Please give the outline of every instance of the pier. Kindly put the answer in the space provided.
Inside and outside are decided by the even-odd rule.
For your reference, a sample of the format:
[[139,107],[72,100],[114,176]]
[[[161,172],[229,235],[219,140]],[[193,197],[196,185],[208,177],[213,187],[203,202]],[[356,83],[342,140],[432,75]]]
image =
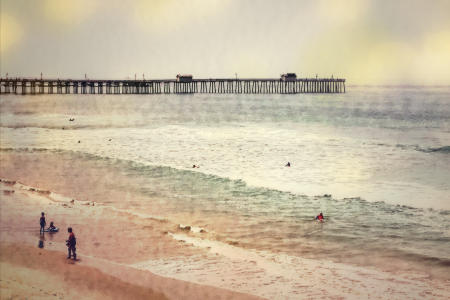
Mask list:
[[297,78],[293,72],[274,79],[268,78],[252,78],[240,79],[236,78],[200,79],[193,79],[191,75],[178,75],[175,79],[141,80],[111,80],[89,79],[44,79],[22,78],[0,78],[0,94],[7,94],[33,95],[38,94],[192,94],[196,93],[217,94],[288,94],[311,93],[345,93],[345,79],[333,78]]

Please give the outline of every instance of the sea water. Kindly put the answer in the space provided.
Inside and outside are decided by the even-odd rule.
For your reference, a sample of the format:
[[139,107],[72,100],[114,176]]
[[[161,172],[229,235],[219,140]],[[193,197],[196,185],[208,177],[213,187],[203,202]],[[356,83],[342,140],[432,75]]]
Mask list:
[[[349,87],[347,94],[247,95],[207,94],[179,95],[1,95],[1,151],[15,153],[39,151],[64,155],[69,160],[100,161],[111,172],[121,173],[129,179],[126,184],[116,183],[131,196],[121,199],[97,199],[115,207],[163,218],[175,223],[206,228],[208,240],[225,242],[241,248],[289,255],[376,266],[382,261],[417,263],[419,267],[440,269],[446,274],[450,260],[450,87],[369,87]],[[325,223],[316,223],[313,218],[322,211],[325,216]]]

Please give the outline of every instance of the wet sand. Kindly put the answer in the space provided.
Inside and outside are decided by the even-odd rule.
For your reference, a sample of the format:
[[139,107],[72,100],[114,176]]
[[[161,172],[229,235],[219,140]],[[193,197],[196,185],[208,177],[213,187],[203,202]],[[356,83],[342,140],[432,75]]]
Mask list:
[[[188,256],[195,252],[192,247],[182,246],[167,235],[164,229],[164,222],[149,220],[138,223],[132,221],[127,213],[115,212],[107,208],[97,207],[68,199],[55,199],[50,192],[33,187],[24,186],[18,182],[1,180],[1,243],[0,256],[1,272],[0,299],[18,298],[92,299],[259,299],[253,296],[217,288],[159,276],[149,272],[130,267],[128,263],[152,258],[177,256],[181,255]],[[35,214],[43,209],[47,214],[47,223],[52,219],[61,230],[57,233],[47,233],[40,237]],[[68,260],[64,241],[67,237],[66,226],[72,226],[78,239],[77,244],[78,261]],[[39,241],[43,241],[44,249],[38,248]],[[138,228],[146,228],[139,232]]]
[[152,289],[129,283],[118,278],[104,273],[97,269],[84,264],[67,260],[62,252],[35,248],[30,246],[14,244],[1,245],[0,256],[0,263],[2,272],[1,291],[1,297],[5,299],[18,297],[27,298],[83,299],[91,299],[112,298],[125,299],[129,297],[133,299],[168,299],[165,295]]

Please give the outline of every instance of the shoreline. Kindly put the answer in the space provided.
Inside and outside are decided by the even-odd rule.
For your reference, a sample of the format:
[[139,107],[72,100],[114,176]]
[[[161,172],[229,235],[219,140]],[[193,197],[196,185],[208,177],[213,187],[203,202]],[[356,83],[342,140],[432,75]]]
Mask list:
[[[94,202],[71,200],[67,197],[12,181],[2,180],[2,195],[1,242],[8,247],[25,243],[27,249],[36,255],[36,251],[56,251],[65,261],[64,230],[66,226],[73,226],[79,240],[78,254],[82,261],[75,263],[103,272],[108,272],[104,276],[114,275],[120,280],[127,278],[128,283],[136,282],[137,278],[152,277],[142,284],[145,288],[150,288],[154,293],[161,292],[167,297],[167,291],[163,289],[154,289],[153,278],[164,278],[157,282],[169,281],[176,286],[168,290],[183,291],[182,297],[194,299],[200,294],[184,294],[187,286],[191,286],[192,291],[204,290],[205,286],[197,285],[201,282],[213,290],[204,298],[209,298],[211,292],[216,293],[219,298],[232,293],[232,298],[251,299],[257,295],[269,298],[279,297],[292,298],[298,296],[313,297],[319,290],[325,298],[346,298],[371,296],[382,299],[386,297],[384,293],[389,292],[390,297],[445,299],[450,293],[450,283],[429,278],[413,273],[400,276],[370,269],[345,265],[322,260],[316,260],[278,255],[262,255],[231,245],[205,240],[182,230],[177,231],[164,221],[147,218],[143,219],[126,212],[118,211]],[[42,207],[54,220],[62,218],[68,219],[66,223],[59,221],[56,224],[62,231],[53,235],[45,234],[45,250],[36,249],[38,227],[26,217],[39,213]],[[105,233],[103,226],[109,224],[113,232],[119,232],[120,222],[128,222],[130,231],[124,231],[125,246],[111,244],[108,240],[113,238]],[[20,274],[20,259],[12,262],[6,254],[1,263],[13,264]],[[93,235],[80,220],[94,225],[98,231]],[[20,234],[9,232],[6,228],[25,228]],[[107,249],[120,251],[122,255],[107,252]],[[36,263],[37,272],[48,272],[45,266],[42,271]],[[285,280],[296,277],[300,280],[290,282]],[[129,287],[139,294],[140,288]],[[244,295],[230,290],[249,292]],[[179,294],[168,297],[174,299],[180,298]],[[5,210],[11,213],[5,217]],[[77,225],[72,225],[74,220],[78,221]],[[143,245],[141,239],[148,239]],[[119,224],[114,225],[112,220]],[[222,290],[225,285],[228,289]]]
[[[27,219],[32,211],[42,206],[55,220],[63,217],[71,219],[81,218],[95,220],[88,210],[95,208],[80,201],[72,201],[59,195],[58,200],[50,199],[55,193],[24,185],[18,181],[2,179],[0,185],[2,189],[0,198],[2,207],[1,216],[0,254],[1,272],[1,295],[25,297],[46,296],[61,297],[65,299],[85,298],[90,299],[166,299],[260,299],[259,297],[220,288],[159,276],[148,271],[139,270],[129,265],[131,252],[145,258],[144,252],[130,242],[114,247],[107,245],[110,250],[119,252],[116,256],[99,249],[101,244],[106,243],[105,239],[98,238],[91,234],[89,238],[91,242],[94,237],[96,242],[89,246],[84,235],[86,225],[71,225],[70,219],[66,224],[59,221],[55,224],[61,229],[58,233],[47,233],[40,237],[38,227]],[[73,226],[78,239],[77,246],[78,261],[67,260],[64,240],[66,236],[65,227]],[[189,255],[189,249],[179,250],[173,242],[172,245],[166,245],[168,252],[162,255]],[[111,211],[111,215],[106,217],[107,222],[119,216],[123,218],[126,213]],[[44,241],[44,249],[38,249],[37,241]],[[37,279],[42,277],[49,279],[44,281]],[[128,253],[125,248],[132,248]],[[44,286],[37,290],[39,284]],[[97,209],[105,210],[98,205]]]

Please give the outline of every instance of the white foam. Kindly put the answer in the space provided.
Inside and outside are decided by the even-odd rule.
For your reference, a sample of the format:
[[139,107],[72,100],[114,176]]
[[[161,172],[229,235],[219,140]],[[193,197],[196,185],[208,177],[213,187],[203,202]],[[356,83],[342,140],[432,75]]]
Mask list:
[[203,233],[207,231],[204,228],[195,226],[179,224],[179,228],[182,230],[187,230],[188,228],[190,232],[197,233]]
[[[221,242],[198,238],[182,234],[168,233],[173,239],[205,250],[206,254],[187,257],[151,260],[131,264],[135,268],[147,270],[159,275],[171,277],[201,284],[205,284],[252,294],[270,299],[288,299],[313,298],[319,295],[323,298],[337,298],[358,299],[370,296],[376,298],[420,298],[432,288],[426,279],[415,274],[393,274],[371,269],[319,260],[309,259],[282,254],[276,254],[245,249]],[[445,282],[440,293],[434,293],[433,298],[445,298]]]
[[161,216],[144,213],[137,212],[131,209],[120,209],[113,206],[107,205],[103,205],[104,208],[107,208],[117,212],[129,214],[140,218],[147,219],[151,219],[161,221],[167,221],[167,218]]
[[[386,130],[371,128],[371,134],[364,133],[367,129],[357,131],[338,128],[330,131],[328,127],[303,124],[248,124],[244,123],[237,131],[234,125],[217,127],[203,126],[190,126],[166,124],[152,128],[113,128],[77,130],[51,130],[40,128],[0,128],[0,133],[4,138],[2,146],[10,148],[39,148],[78,151],[115,159],[129,160],[147,165],[169,166],[174,168],[193,171],[192,164],[200,164],[201,168],[194,171],[219,176],[223,178],[241,179],[250,185],[270,188],[299,194],[320,195],[332,193],[335,198],[360,196],[369,201],[380,201],[417,207],[449,209],[450,202],[438,199],[448,199],[448,185],[443,178],[447,175],[447,168],[429,168],[436,165],[434,155],[423,159],[425,154],[414,150],[402,150],[392,146],[390,155],[386,157],[386,147],[379,147],[377,142],[392,145],[392,138]],[[411,167],[409,161],[419,161],[420,165]],[[291,168],[283,167],[287,160],[293,164]],[[414,136],[406,145],[418,142]],[[270,144],[270,150],[262,151],[266,146]],[[390,177],[399,172],[402,176]],[[339,181],[335,176],[339,172]],[[398,182],[398,178],[402,178],[403,182]]]

